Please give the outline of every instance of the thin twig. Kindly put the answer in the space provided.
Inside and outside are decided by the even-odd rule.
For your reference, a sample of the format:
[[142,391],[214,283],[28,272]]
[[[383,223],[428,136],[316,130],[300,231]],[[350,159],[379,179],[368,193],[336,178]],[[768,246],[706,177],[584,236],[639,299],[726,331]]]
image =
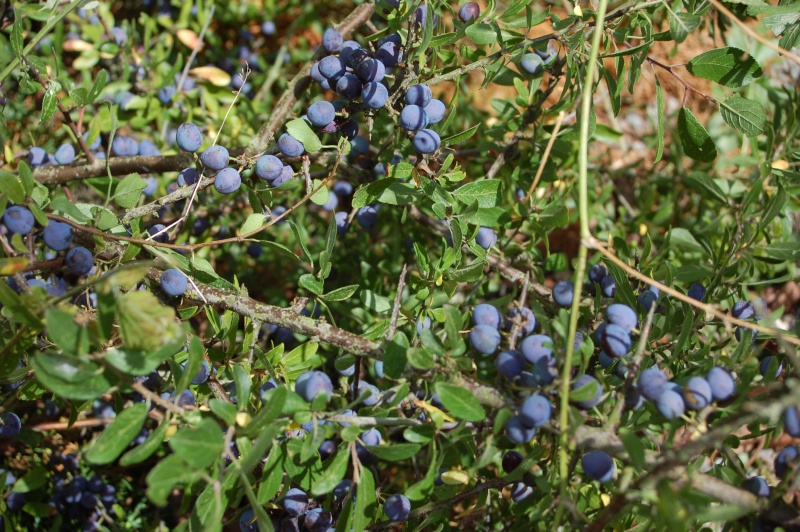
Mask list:
[[397,291],[395,299],[389,328],[385,337],[387,340],[391,340],[395,335],[404,286],[407,272],[407,263],[404,263],[398,283]]
[[198,37],[198,40],[184,67],[183,71],[176,88],[176,92],[180,93],[183,87],[186,78],[193,62],[199,50],[202,46],[205,33],[211,22],[212,21],[216,6],[212,3],[208,17],[204,24]]
[[542,157],[541,161],[534,179],[526,195],[521,202],[526,204],[530,199],[532,194],[540,180],[557,136],[564,118],[566,115],[566,111],[561,111],[558,116]]

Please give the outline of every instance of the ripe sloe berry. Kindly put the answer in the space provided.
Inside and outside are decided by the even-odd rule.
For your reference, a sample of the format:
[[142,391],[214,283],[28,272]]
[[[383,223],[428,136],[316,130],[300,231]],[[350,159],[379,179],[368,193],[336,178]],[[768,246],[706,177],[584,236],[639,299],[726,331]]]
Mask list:
[[593,283],[600,283],[608,274],[606,267],[602,264],[598,264],[591,267],[588,272],[588,276],[589,280]]
[[782,450],[776,458],[774,464],[774,468],[776,475],[781,479],[785,477],[790,467],[795,466],[798,459],[798,448],[793,445],[789,445]]
[[304,150],[305,150],[303,144],[288,133],[283,133],[279,139],[277,144],[280,151],[285,157],[298,157],[303,154]]
[[560,281],[552,288],[552,297],[554,302],[561,307],[571,307],[574,296],[574,288],[572,283],[568,281]]
[[138,155],[139,151],[139,145],[134,139],[123,135],[118,135],[113,138],[111,149],[113,154],[119,157],[132,157]]
[[609,323],[617,325],[629,332],[636,327],[638,320],[636,314],[633,309],[623,304],[611,304],[606,310],[606,317]]
[[416,133],[412,142],[415,149],[422,154],[429,154],[434,152],[439,148],[441,141],[438,133],[430,129],[422,129]]
[[791,405],[784,411],[784,430],[790,435],[795,438],[800,437],[800,411],[796,405]]
[[324,394],[326,399],[331,397],[333,390],[332,384],[330,378],[324,373],[320,371],[306,371],[299,376],[295,383],[295,391],[304,399],[308,402],[312,402],[315,397],[320,394]]
[[536,364],[541,359],[548,359],[553,357],[553,347],[554,343],[551,337],[545,335],[537,334],[528,336],[524,339],[520,345],[520,349],[523,353],[527,361],[532,364]]
[[511,441],[518,444],[522,444],[530,442],[535,436],[536,432],[536,428],[530,428],[523,424],[521,418],[518,416],[511,416],[505,424],[505,434]]
[[74,147],[70,144],[62,144],[55,153],[53,158],[57,164],[62,165],[70,164],[74,161],[76,153]]
[[17,205],[15,205],[6,209],[3,215],[3,222],[7,229],[12,233],[16,233],[22,235],[27,235],[33,229],[35,221],[34,217],[30,210],[25,207]]
[[227,167],[218,172],[214,184],[216,190],[223,194],[230,194],[238,190],[241,185],[241,177],[238,171],[233,168]]
[[652,367],[645,370],[640,374],[637,382],[640,393],[645,397],[654,401],[661,393],[668,380],[665,374],[656,367]]
[[355,74],[365,83],[382,81],[385,75],[385,67],[383,63],[373,58],[367,58],[359,63],[355,69]]
[[326,51],[333,53],[338,52],[342,49],[343,43],[343,38],[339,31],[334,28],[329,28],[324,32],[322,40],[323,46]]
[[197,171],[193,168],[185,168],[178,174],[177,182],[179,186],[189,186],[193,185],[197,182],[198,178]]
[[318,62],[318,68],[321,75],[330,82],[338,79],[346,73],[345,65],[341,59],[337,56],[327,56]]
[[727,369],[720,367],[712,367],[706,375],[706,379],[709,383],[714,400],[719,401],[725,401],[733,396],[735,389],[735,383],[732,375]]
[[593,450],[584,455],[581,461],[583,469],[587,476],[592,479],[604,483],[608,482],[613,478],[615,471],[615,463],[609,454],[600,450]]
[[229,154],[227,149],[221,146],[213,146],[201,153],[200,160],[203,165],[211,169],[212,170],[219,171],[228,166],[229,158]]
[[494,305],[483,303],[475,306],[472,315],[472,320],[474,325],[487,325],[498,329],[502,323],[502,316],[499,310]]
[[759,476],[754,476],[749,478],[742,484],[742,488],[760,497],[769,497],[770,493],[770,488],[765,479]]
[[370,229],[376,225],[377,221],[377,217],[378,215],[376,207],[371,205],[369,205],[359,209],[357,212],[356,219],[360,226],[365,229]]
[[574,381],[571,388],[573,391],[581,389],[581,388],[593,386],[595,391],[593,396],[587,399],[575,401],[575,404],[579,407],[586,410],[590,409],[600,403],[603,391],[599,382],[593,377],[586,374],[582,374]]
[[478,4],[474,2],[468,2],[461,6],[458,14],[461,21],[465,23],[468,23],[472,21],[477,20],[480,15],[480,8]]
[[498,373],[505,378],[512,379],[521,374],[525,367],[525,360],[524,356],[520,351],[514,350],[508,350],[500,352],[495,361],[495,366]]
[[523,456],[519,452],[511,450],[505,453],[502,460],[502,468],[505,473],[510,473],[514,470],[521,464],[523,460]]
[[65,257],[65,263],[68,269],[73,273],[77,275],[86,275],[91,271],[94,265],[93,262],[93,257],[90,251],[83,247],[78,246],[70,250]]
[[534,490],[532,486],[527,485],[524,481],[518,481],[512,484],[511,489],[510,495],[511,499],[514,503],[518,503],[528,498],[532,495]]
[[51,220],[48,225],[44,230],[43,235],[43,239],[46,246],[55,251],[62,251],[68,248],[72,242],[74,237],[72,229],[68,224]]
[[335,89],[338,95],[349,101],[356,99],[361,95],[363,87],[361,80],[355,74],[345,74],[338,79]]
[[431,101],[432,97],[431,89],[426,84],[417,84],[412,86],[406,91],[405,98],[406,104],[411,105],[417,105],[423,108]]
[[160,285],[162,289],[168,296],[175,297],[184,294],[188,285],[188,281],[185,275],[179,270],[174,268],[170,268],[162,273],[160,280]]
[[388,90],[385,85],[379,82],[368,82],[362,86],[362,98],[365,105],[372,109],[380,109],[388,102]]
[[521,315],[520,321],[521,325],[519,332],[519,336],[525,335],[529,335],[534,331],[537,322],[535,315],[531,309],[527,307],[520,308],[513,308],[508,316],[508,321],[506,325],[507,329],[511,330],[515,321],[516,321],[517,317]]
[[376,54],[376,58],[387,68],[394,68],[402,59],[402,51],[400,45],[393,42],[389,41],[381,44]]
[[426,112],[422,107],[415,105],[407,105],[401,111],[399,119],[399,123],[402,128],[409,131],[415,131],[426,128],[428,125],[428,117]]
[[700,410],[710,404],[713,398],[710,385],[703,377],[696,376],[689,379],[683,390],[683,398],[686,406],[694,410]]
[[519,416],[523,424],[530,428],[537,428],[542,426],[550,420],[552,408],[550,402],[542,395],[536,394],[528,397],[523,403],[519,412]]
[[139,143],[139,154],[143,156],[160,156],[161,154],[160,150],[156,147],[154,143],[149,140],[144,140]]
[[309,120],[314,126],[323,127],[327,125],[333,121],[335,117],[335,110],[333,105],[330,102],[324,101],[318,101],[314,103],[308,108],[307,115]]
[[286,494],[283,501],[283,507],[288,514],[294,516],[298,516],[304,513],[307,509],[309,500],[307,494],[303,491],[296,488],[291,488]]
[[411,509],[411,505],[408,498],[401,494],[395,494],[386,499],[384,506],[384,512],[391,521],[396,521],[401,522],[407,520]]
[[481,227],[478,231],[476,238],[476,243],[481,247],[486,250],[487,250],[496,243],[498,239],[497,234],[493,229],[486,227]]
[[520,61],[520,66],[522,70],[529,74],[534,75],[539,74],[543,69],[543,61],[541,57],[535,53],[528,53],[523,55]]
[[37,167],[43,165],[47,162],[48,158],[47,152],[43,149],[39,147],[33,147],[29,149],[28,158],[28,163],[33,167]]
[[476,325],[470,332],[469,336],[470,342],[473,348],[480,353],[485,355],[489,355],[495,352],[500,344],[501,338],[497,329],[487,325]]
[[11,438],[16,436],[21,431],[21,420],[14,412],[5,412],[0,415],[0,438]]
[[671,389],[664,389],[655,402],[657,408],[664,417],[671,420],[678,418],[683,415],[685,408],[684,400],[681,394]]
[[444,103],[437,99],[431,99],[428,104],[424,106],[424,110],[427,116],[428,120],[428,125],[439,123],[443,119],[446,112],[446,108]]
[[192,123],[183,123],[177,128],[176,139],[179,149],[190,152],[195,152],[200,149],[203,141],[203,137],[199,127]]
[[630,334],[623,328],[614,324],[610,324],[603,329],[602,340],[602,344],[606,352],[611,356],[618,358],[625,356],[629,351],[631,347],[631,341]]

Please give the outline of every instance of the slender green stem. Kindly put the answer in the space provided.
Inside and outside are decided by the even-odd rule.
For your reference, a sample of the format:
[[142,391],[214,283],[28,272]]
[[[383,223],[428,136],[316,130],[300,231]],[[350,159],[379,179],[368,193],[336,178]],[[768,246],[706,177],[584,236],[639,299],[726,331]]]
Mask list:
[[[21,56],[29,55],[33,49],[52,29],[56,25],[69,13],[87,0],[73,0],[62,12],[56,15],[48,21],[23,50]],[[6,66],[0,74],[0,84],[20,63],[20,57],[18,56],[12,59],[10,63]]]
[[[579,251],[575,275],[575,291],[571,309],[568,335],[566,341],[566,354],[563,364],[560,397],[560,425],[559,462],[560,494],[562,501],[566,500],[569,478],[569,403],[570,380],[574,350],[574,342],[580,310],[580,302],[587,257],[587,248],[584,240],[590,238],[588,199],[588,161],[589,127],[595,73],[604,27],[607,4],[607,0],[600,0],[597,11],[595,29],[589,59],[587,63],[582,94],[580,129],[578,189],[579,199],[580,232],[582,241]],[[561,504],[557,513],[556,526],[560,520],[564,506]]]

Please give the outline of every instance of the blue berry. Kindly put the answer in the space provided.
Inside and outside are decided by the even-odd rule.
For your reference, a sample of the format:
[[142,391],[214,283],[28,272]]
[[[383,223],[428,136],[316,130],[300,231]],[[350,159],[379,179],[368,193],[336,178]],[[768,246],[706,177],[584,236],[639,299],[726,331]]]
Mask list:
[[286,494],[283,500],[283,507],[288,514],[292,516],[298,516],[304,514],[307,508],[309,501],[307,494],[303,491],[296,488],[291,488]]
[[340,500],[344,499],[351,491],[353,487],[352,481],[348,479],[344,479],[334,488],[332,493],[335,499]]
[[377,429],[373,428],[368,430],[361,433],[360,438],[364,445],[369,446],[375,446],[379,445],[382,441],[382,435]]
[[702,301],[706,294],[706,289],[700,282],[695,282],[688,288],[687,294],[689,297],[698,301]]
[[736,318],[743,320],[745,320],[753,316],[755,312],[755,310],[751,302],[744,301],[737,301],[732,309],[731,314]]
[[318,66],[319,64],[318,71],[328,82],[337,80],[346,73],[344,62],[337,56],[328,56],[319,61]]
[[554,342],[550,336],[538,334],[536,335],[531,335],[525,338],[520,345],[520,349],[529,363],[533,364],[537,364],[539,360],[544,360],[553,358],[553,348]]
[[346,233],[348,228],[347,222],[348,214],[347,212],[338,212],[334,214],[336,222],[337,228],[337,234],[342,235]]
[[598,355],[598,362],[601,367],[605,369],[610,368],[617,358],[608,355],[605,351],[601,350]]
[[591,479],[604,483],[611,481],[615,472],[615,463],[609,454],[600,450],[593,450],[584,455],[581,461],[584,472]]
[[[211,373],[211,368],[209,364],[205,360],[201,361],[201,366],[191,381],[191,384],[197,385],[205,383],[208,379]],[[181,365],[185,369],[187,363],[185,362]],[[164,274],[162,274],[162,283],[164,278]]]
[[606,317],[609,323],[617,325],[629,332],[636,327],[638,321],[637,316],[633,309],[623,304],[611,304],[606,310]]
[[720,367],[712,367],[706,375],[706,379],[710,385],[713,398],[717,401],[725,401],[733,396],[735,389],[735,383],[732,375],[727,369]]
[[656,367],[652,367],[645,370],[640,374],[637,383],[638,388],[641,394],[648,399],[655,400],[661,393],[668,380],[665,374]]
[[439,135],[434,131],[430,129],[422,129],[416,133],[412,142],[415,149],[422,154],[429,154],[434,152],[439,148],[441,141]]
[[568,307],[572,305],[574,294],[574,288],[572,283],[568,281],[560,281],[552,288],[552,297],[554,302],[561,307]]
[[358,397],[365,396],[361,402],[366,406],[373,406],[378,403],[381,397],[381,392],[377,387],[362,380],[359,380],[358,387]]
[[552,413],[552,408],[550,403],[544,396],[536,394],[528,397],[523,403],[520,409],[519,416],[523,424],[530,428],[537,428],[542,426],[550,420]]
[[188,283],[187,277],[179,270],[174,268],[163,271],[160,280],[160,285],[165,294],[172,297],[183,295],[187,289]]
[[336,111],[334,107],[330,102],[324,101],[317,101],[308,108],[307,115],[309,120],[314,126],[323,127],[334,121]]
[[589,410],[601,402],[603,390],[599,382],[593,377],[586,374],[582,374],[573,382],[571,388],[573,391],[590,386],[594,386],[595,392],[592,397],[579,401],[575,401],[575,404],[580,408]]
[[533,333],[537,323],[535,315],[531,309],[527,307],[520,308],[513,308],[508,316],[508,321],[506,324],[506,329],[511,330],[516,319],[521,314],[520,322],[521,326],[519,330],[518,336],[529,335]]
[[47,247],[55,251],[62,251],[68,248],[73,241],[74,235],[71,226],[65,223],[51,220],[48,225],[44,230],[43,235],[44,242]]
[[349,64],[351,54],[354,51],[361,48],[360,44],[354,40],[343,41],[342,47],[339,53],[339,57],[345,64]]
[[252,509],[248,509],[241,514],[239,521],[240,532],[259,532],[259,528],[256,519],[254,511]]
[[322,40],[323,46],[326,51],[333,53],[338,52],[342,49],[343,45],[343,38],[340,32],[334,28],[329,28],[324,32]]
[[417,105],[423,108],[431,101],[432,97],[431,89],[426,84],[417,84],[412,86],[406,91],[405,98],[406,104],[411,105]]
[[33,147],[29,149],[28,158],[28,162],[31,167],[36,167],[41,166],[47,163],[49,157],[46,151],[39,147]]
[[480,9],[479,5],[475,2],[468,2],[460,7],[458,14],[459,18],[462,22],[467,23],[477,20],[480,15]]
[[147,230],[148,233],[154,241],[162,243],[167,243],[169,239],[168,232],[165,231],[166,227],[162,224],[156,224]]
[[371,55],[369,51],[363,48],[359,47],[358,49],[352,50],[348,57],[347,66],[353,69],[357,68],[359,64],[366,60],[371,58]]
[[21,206],[15,205],[6,209],[3,215],[3,222],[7,229],[12,233],[16,233],[22,235],[27,235],[33,229],[35,221],[34,217],[30,210]]
[[426,128],[428,125],[428,119],[426,111],[422,107],[415,105],[407,105],[401,111],[399,119],[399,123],[402,128],[409,131],[415,131]]
[[396,494],[389,497],[384,503],[384,512],[390,521],[401,522],[406,521],[410,515],[411,505],[409,499],[401,494]]
[[498,373],[505,378],[512,379],[521,374],[525,366],[525,360],[524,356],[520,351],[514,350],[509,350],[500,352],[495,361],[495,366]]
[[664,417],[670,420],[678,418],[683,415],[685,408],[684,400],[680,393],[670,389],[664,389],[655,402],[657,408]]
[[606,352],[611,356],[618,358],[624,357],[629,351],[631,347],[631,341],[630,334],[623,328],[614,324],[610,324],[603,329],[602,340],[602,344]]
[[0,438],[11,438],[16,436],[21,430],[21,426],[22,426],[20,418],[13,412],[0,413]]
[[112,153],[119,157],[132,157],[138,155],[139,151],[139,145],[134,139],[123,135],[116,135],[112,142]]
[[335,211],[338,205],[339,201],[338,196],[333,192],[329,192],[328,200],[324,204],[320,206],[322,209],[330,212]]
[[387,68],[392,68],[398,65],[402,59],[403,56],[401,46],[392,41],[381,44],[376,54],[376,58]]
[[689,379],[682,392],[684,401],[686,406],[694,410],[700,410],[710,404],[713,398],[710,385],[703,377],[696,376]]
[[532,486],[527,485],[524,481],[518,481],[513,483],[511,487],[510,496],[513,503],[518,503],[528,498],[532,495],[534,490]]
[[784,411],[784,430],[791,436],[795,438],[800,437],[800,411],[797,405],[791,405]]
[[91,271],[94,265],[93,261],[93,257],[90,251],[83,247],[78,246],[70,250],[65,257],[65,263],[68,269],[75,275],[86,275]]
[[335,89],[338,95],[347,100],[350,101],[357,99],[362,93],[363,85],[360,79],[355,74],[345,74],[338,79],[336,83]]
[[593,283],[599,283],[608,276],[608,272],[606,268],[603,264],[598,264],[591,267],[588,272],[588,276],[589,280]]
[[601,292],[604,297],[613,298],[616,293],[616,281],[613,277],[609,275],[602,279],[600,283],[601,287]]
[[139,143],[139,154],[142,156],[160,156],[161,154],[160,150],[156,147],[154,143],[148,140],[144,140]]
[[264,35],[271,36],[275,34],[276,30],[276,26],[274,22],[269,20],[262,23],[261,27],[261,31]]
[[418,335],[421,334],[424,329],[430,329],[432,325],[431,317],[426,316],[423,318],[419,317],[416,321],[416,331]]
[[778,478],[784,478],[789,471],[789,468],[797,465],[798,455],[799,455],[797,446],[790,445],[781,450],[781,451],[775,460],[774,465],[775,473]]
[[362,89],[362,98],[365,105],[372,109],[380,109],[388,102],[388,90],[385,85],[379,82],[367,82]]
[[320,394],[324,394],[326,399],[331,397],[333,391],[333,387],[330,379],[325,373],[318,371],[306,371],[296,378],[295,389],[298,394],[308,402],[312,402],[315,397]]
[[184,168],[179,174],[177,180],[177,184],[180,186],[189,186],[194,185],[197,181],[199,176],[197,172],[194,168]]
[[646,290],[638,296],[637,301],[638,305],[642,308],[644,312],[649,312],[658,299],[658,294],[650,290]]
[[[421,5],[417,10],[415,14],[415,24],[424,28],[427,23],[427,5]],[[432,17],[433,25],[434,26],[438,25],[439,18],[438,14],[434,12]]]
[[280,151],[285,157],[298,157],[303,154],[305,150],[303,144],[288,133],[283,133],[279,139],[277,144]]
[[424,110],[427,115],[429,125],[439,123],[443,119],[446,112],[446,108],[444,103],[437,99],[431,99],[428,104],[424,106]]
[[765,379],[771,380],[775,380],[782,374],[783,368],[783,364],[779,361],[777,357],[770,355],[761,360],[759,367],[760,372]]
[[501,340],[500,334],[496,328],[486,325],[477,325],[470,331],[469,336],[470,342],[473,348],[480,353],[486,355],[493,354],[497,349]]
[[476,238],[476,243],[481,247],[486,250],[493,246],[497,242],[498,238],[497,233],[493,229],[486,227],[481,227],[478,231]]
[[112,27],[110,31],[115,42],[118,46],[122,46],[126,43],[127,39],[127,35],[124,29],[116,26]]
[[530,428],[523,424],[521,418],[518,416],[511,416],[505,424],[505,435],[513,442],[519,444],[524,444],[530,442],[535,436],[536,432],[536,428]]
[[319,67],[320,63],[316,61],[312,67],[309,75],[313,79],[319,83],[326,82],[327,80],[325,76],[320,72]]
[[742,488],[760,497],[769,497],[770,493],[770,488],[765,479],[759,476],[754,476],[749,478],[742,484]]
[[228,167],[221,170],[216,176],[214,184],[217,191],[223,194],[230,194],[237,191],[240,187],[242,182],[240,174],[236,169]]
[[499,328],[503,321],[501,313],[494,305],[483,303],[475,306],[473,310],[472,317],[473,325],[487,325],[499,330]]
[[377,222],[377,206],[368,205],[359,209],[357,212],[356,219],[361,227],[368,230],[372,228]]
[[[322,508],[318,507],[305,512],[303,523],[304,527],[310,532],[324,532],[328,530],[334,520],[331,513]],[[330,444],[335,446],[332,441],[328,441]]]
[[348,140],[352,143],[357,137],[358,139],[359,128],[358,124],[353,119],[349,119],[339,127],[339,133]]
[[523,461],[523,456],[519,452],[511,450],[505,453],[502,459],[502,468],[505,473],[510,473],[520,466]]
[[176,92],[176,87],[172,85],[168,85],[160,89],[157,94],[158,99],[160,100],[162,104],[167,105],[171,101],[174,96]]
[[179,149],[190,152],[195,152],[199,150],[203,141],[203,137],[199,127],[192,123],[183,123],[177,128],[176,139]]
[[55,153],[53,157],[56,163],[60,165],[66,165],[71,163],[74,161],[76,153],[74,147],[70,144],[62,144]]
[[539,74],[543,69],[543,61],[541,57],[535,53],[528,53],[523,55],[520,61],[520,66],[522,70],[529,74],[534,75]]
[[385,67],[383,63],[373,58],[367,58],[359,63],[355,69],[355,73],[364,83],[377,82],[382,81],[385,76]]
[[229,153],[227,149],[221,146],[212,146],[200,155],[200,160],[203,165],[215,171],[219,171],[228,166],[229,158]]

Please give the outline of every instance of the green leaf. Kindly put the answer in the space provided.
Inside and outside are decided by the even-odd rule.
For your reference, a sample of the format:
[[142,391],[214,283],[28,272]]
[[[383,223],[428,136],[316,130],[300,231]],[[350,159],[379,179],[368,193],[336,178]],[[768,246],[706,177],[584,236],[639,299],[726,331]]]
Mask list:
[[658,77],[655,75],[656,95],[657,127],[657,145],[656,152],[653,163],[654,164],[660,161],[663,155],[665,135],[665,122],[664,111],[663,90]]
[[384,354],[384,372],[387,377],[396,379],[400,377],[405,369],[407,360],[406,353],[410,344],[404,332],[398,331],[390,342],[387,343]]
[[93,363],[59,355],[47,353],[41,353],[32,357],[32,364],[36,377],[43,386],[61,397],[78,400],[89,400],[94,399],[107,392],[117,383],[118,378],[110,372]]
[[352,205],[355,208],[361,208],[376,201],[389,187],[398,182],[398,179],[394,178],[385,178],[361,187],[356,191],[353,198]]
[[288,122],[286,125],[287,130],[291,136],[302,143],[306,151],[310,153],[316,153],[321,149],[322,144],[314,131],[304,119],[300,118]]
[[200,472],[186,467],[186,465],[178,455],[173,454],[161,460],[150,472],[146,478],[148,486],[146,493],[149,499],[158,506],[165,506],[168,498],[174,488],[180,486],[189,484],[200,478]]
[[366,307],[377,313],[385,313],[392,309],[393,304],[390,299],[371,290],[365,289],[361,291],[360,297]]
[[724,205],[728,205],[728,197],[710,177],[705,172],[697,171],[688,174],[685,179],[685,183],[690,186],[698,188],[705,193],[704,195],[717,201]]
[[702,20],[700,16],[688,13],[677,13],[669,18],[671,36],[676,43],[682,43],[692,31],[694,31],[700,24]]
[[744,133],[749,137],[753,137],[763,133],[767,118],[766,113],[762,105],[755,101],[736,95],[732,97],[723,99],[717,101],[723,120],[730,126]]
[[399,461],[406,460],[418,454],[423,446],[413,443],[393,443],[389,445],[366,446],[366,448],[374,454],[379,459],[387,461]]
[[305,243],[308,239],[303,236],[300,229],[297,225],[293,220],[288,220],[288,223],[293,233],[305,256],[313,267],[314,262],[312,257],[307,248]]
[[500,194],[500,181],[495,179],[489,180],[486,179],[465,184],[453,192],[453,196],[468,206],[477,201],[479,207],[483,208],[496,206],[501,201]]
[[128,349],[157,350],[166,343],[178,342],[183,337],[184,329],[181,323],[177,321],[174,308],[162,305],[151,292],[143,291],[130,291],[117,299],[116,310],[120,333]]
[[18,479],[13,485],[12,491],[16,493],[28,493],[37,489],[43,486],[48,482],[50,475],[47,469],[42,466],[35,466],[30,470],[21,478]]
[[109,464],[114,461],[140,432],[147,417],[148,405],[139,403],[122,410],[111,424],[105,428],[98,438],[92,443],[84,455],[88,462],[99,465]]
[[358,289],[359,285],[350,285],[338,288],[327,293],[321,296],[320,295],[320,299],[327,302],[342,301],[346,300],[352,296]]
[[314,204],[319,205],[324,205],[329,199],[330,193],[329,189],[325,186],[321,186],[324,181],[317,179],[313,179],[311,190],[317,190],[317,192],[312,195],[310,199]]
[[416,369],[425,370],[431,369],[435,365],[434,355],[431,351],[424,347],[414,347],[406,350],[405,354],[409,364]]
[[732,47],[726,47],[707,51],[693,58],[686,66],[688,71],[693,75],[716,82],[730,88],[737,88],[747,85],[762,76],[763,72],[759,64],[752,56],[740,49]]
[[224,447],[224,440],[223,433],[219,425],[211,419],[206,419],[195,428],[179,430],[169,441],[169,445],[177,456],[188,465],[198,469],[203,469],[211,465],[220,457]]
[[265,225],[267,219],[266,215],[258,213],[252,213],[248,217],[242,225],[239,230],[240,235],[248,234],[254,231],[259,229]]
[[593,398],[597,395],[597,390],[600,385],[597,381],[593,380],[579,388],[571,389],[569,393],[569,401],[574,402],[580,402],[589,400]]
[[74,357],[82,356],[88,353],[89,349],[89,332],[85,325],[76,323],[77,315],[77,308],[73,307],[74,311],[72,312],[55,308],[49,309],[45,319],[48,339],[61,349],[64,354]]
[[684,152],[693,159],[702,162],[711,162],[717,157],[717,150],[715,145],[705,128],[699,123],[693,114],[690,109],[684,107],[679,111],[677,124],[679,137],[683,146]]
[[[355,500],[355,506],[353,514],[353,530],[365,530],[367,526],[372,520],[372,516],[374,512],[376,494],[374,477],[370,468],[366,467],[362,467],[360,476],[358,480],[358,495]],[[429,8],[428,13],[433,11]]]
[[100,70],[88,94],[87,99],[87,103],[91,103],[95,101],[107,84],[107,72],[104,70]]
[[472,137],[477,131],[482,124],[478,124],[464,131],[443,139],[442,140],[442,146],[446,147],[454,145],[464,141]]
[[49,206],[52,211],[58,214],[61,214],[79,223],[85,223],[90,220],[74,203],[70,201],[64,196],[58,196],[51,202]]
[[495,44],[497,41],[497,34],[494,28],[488,24],[474,24],[466,28],[465,33],[475,44],[480,45]]
[[347,471],[350,455],[350,449],[348,445],[342,444],[328,465],[323,474],[318,477],[312,487],[311,492],[314,496],[320,496],[331,492],[344,477]]
[[60,87],[58,83],[51,81],[44,94],[42,104],[42,108],[40,120],[40,123],[49,120],[55,112],[58,101],[58,94]]
[[9,172],[3,171],[0,174],[0,193],[1,193],[14,203],[19,204],[24,204],[26,195],[24,189],[19,179]]
[[11,36],[10,41],[12,49],[14,53],[17,57],[21,57],[24,46],[22,31],[22,26],[21,17],[15,16],[15,20],[12,26],[11,32]]
[[126,453],[119,459],[119,464],[124,467],[140,463],[148,458],[161,447],[165,436],[169,427],[169,419],[160,422],[162,423],[148,436],[144,442]]
[[313,275],[311,274],[303,274],[299,279],[299,286],[311,292],[315,295],[322,295],[324,287],[322,282]]
[[456,418],[468,421],[482,421],[485,417],[484,409],[476,399],[474,394],[465,388],[439,381],[434,385],[434,389],[438,395],[439,399],[447,410]]
[[133,173],[128,175],[117,185],[114,197],[116,203],[123,208],[130,208],[137,205],[142,192],[147,185],[146,181],[137,174]]
[[619,431],[619,435],[634,467],[638,471],[642,471],[645,466],[645,450],[642,441],[638,435],[626,428],[621,428]]

